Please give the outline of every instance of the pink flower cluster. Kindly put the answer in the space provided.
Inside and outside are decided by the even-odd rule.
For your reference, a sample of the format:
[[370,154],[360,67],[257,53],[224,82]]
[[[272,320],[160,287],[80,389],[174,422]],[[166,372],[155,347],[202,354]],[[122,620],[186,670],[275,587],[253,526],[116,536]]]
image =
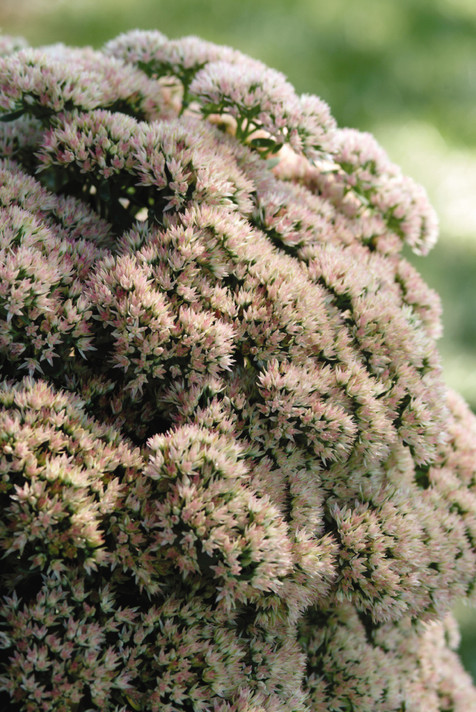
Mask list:
[[327,104],[315,96],[297,96],[293,88],[282,74],[268,68],[262,63],[227,47],[218,47],[194,37],[186,37],[179,40],[169,40],[159,33],[143,33],[135,31],[121,36],[107,44],[105,49],[108,54],[133,63],[145,71],[149,76],[168,77],[181,89],[181,112],[189,106],[198,109],[203,116],[224,115],[233,118],[237,138],[250,140],[253,147],[275,152],[284,144],[290,144],[295,150],[304,151],[307,155],[319,156],[332,146],[331,134],[336,125]]
[[462,400],[445,387],[435,343],[441,332],[439,300],[400,252],[404,242],[424,254],[436,239],[436,219],[423,191],[393,165],[371,136],[336,127],[326,104],[316,97],[298,97],[282,75],[234,51],[192,38],[169,40],[159,33],[133,31],[107,44],[103,52],[57,46],[30,51],[13,37],[1,42],[0,205],[0,544],[3,564],[0,612],[0,697],[10,712],[313,712],[350,709],[360,712],[465,712],[476,705],[476,694],[454,651],[459,637],[448,611],[457,599],[474,596],[476,577],[476,420]]

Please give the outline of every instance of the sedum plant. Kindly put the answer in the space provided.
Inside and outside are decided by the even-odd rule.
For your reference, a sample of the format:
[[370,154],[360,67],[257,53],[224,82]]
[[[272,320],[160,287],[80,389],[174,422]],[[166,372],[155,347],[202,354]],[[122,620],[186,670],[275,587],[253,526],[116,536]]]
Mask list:
[[403,175],[369,134],[337,127],[326,104],[314,96],[298,96],[282,75],[233,50],[190,37],[171,41],[158,32],[132,32],[119,36],[100,51],[53,46],[30,50],[18,38],[2,38],[0,66],[0,435],[2,594],[0,613],[1,709],[10,712],[465,712],[476,707],[476,692],[457,658],[458,630],[449,610],[457,599],[474,596],[476,577],[476,425],[465,403],[444,385],[435,343],[441,332],[439,300],[401,253],[404,246],[425,255],[437,239],[437,221],[423,189]]

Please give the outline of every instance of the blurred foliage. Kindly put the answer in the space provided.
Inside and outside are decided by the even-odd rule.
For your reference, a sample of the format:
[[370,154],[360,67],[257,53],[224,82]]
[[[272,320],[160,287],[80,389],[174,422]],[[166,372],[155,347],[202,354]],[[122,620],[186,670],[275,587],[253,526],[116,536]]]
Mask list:
[[[426,186],[441,218],[442,235],[438,245],[427,259],[410,258],[430,284],[439,292],[443,301],[445,334],[440,346],[448,383],[461,392],[476,411],[476,128],[476,2],[469,0],[301,0],[81,0],[0,0],[0,24],[5,32],[24,35],[33,46],[61,41],[68,44],[100,46],[107,40],[131,28],[156,29],[173,38],[193,33],[218,44],[229,44],[284,72],[300,92],[316,93],[327,101],[340,125],[372,131],[388,151],[392,159]],[[476,615],[467,608],[458,612],[463,628],[462,657],[476,680]]]

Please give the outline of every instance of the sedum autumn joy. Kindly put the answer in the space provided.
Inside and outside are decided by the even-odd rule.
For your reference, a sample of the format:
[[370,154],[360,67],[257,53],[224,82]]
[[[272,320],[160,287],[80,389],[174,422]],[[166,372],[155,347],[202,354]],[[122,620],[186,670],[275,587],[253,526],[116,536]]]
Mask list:
[[108,43],[101,51],[53,46],[30,50],[20,39],[5,37],[0,41],[0,434],[2,593],[0,613],[1,709],[10,712],[466,712],[476,708],[476,692],[457,658],[458,631],[449,611],[456,600],[474,595],[476,579],[476,424],[465,403],[444,385],[435,342],[441,333],[439,300],[401,253],[404,244],[423,255],[437,240],[436,218],[423,189],[401,173],[369,134],[337,127],[326,104],[315,96],[299,96],[281,74],[233,50],[189,37],[171,41],[158,32],[132,31]]

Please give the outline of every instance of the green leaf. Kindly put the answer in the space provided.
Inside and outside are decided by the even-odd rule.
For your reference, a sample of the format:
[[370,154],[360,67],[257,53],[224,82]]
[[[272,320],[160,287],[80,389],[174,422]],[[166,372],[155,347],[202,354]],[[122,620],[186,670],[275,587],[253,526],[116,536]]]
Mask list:
[[270,169],[271,169],[278,165],[280,161],[279,157],[273,157],[275,158],[268,159],[266,162],[267,167]]
[[281,148],[281,144],[278,144],[275,139],[271,138],[263,137],[258,137],[260,138],[255,138],[250,141],[250,145],[256,148],[267,149],[272,150],[270,151],[277,152]]
[[141,709],[141,705],[138,703],[132,700],[130,696],[126,694],[125,696],[129,704],[130,704],[133,709],[138,711]]
[[1,115],[0,117],[0,121],[3,122],[9,122],[15,120],[20,117],[25,113],[25,108],[18,109],[20,110]]

